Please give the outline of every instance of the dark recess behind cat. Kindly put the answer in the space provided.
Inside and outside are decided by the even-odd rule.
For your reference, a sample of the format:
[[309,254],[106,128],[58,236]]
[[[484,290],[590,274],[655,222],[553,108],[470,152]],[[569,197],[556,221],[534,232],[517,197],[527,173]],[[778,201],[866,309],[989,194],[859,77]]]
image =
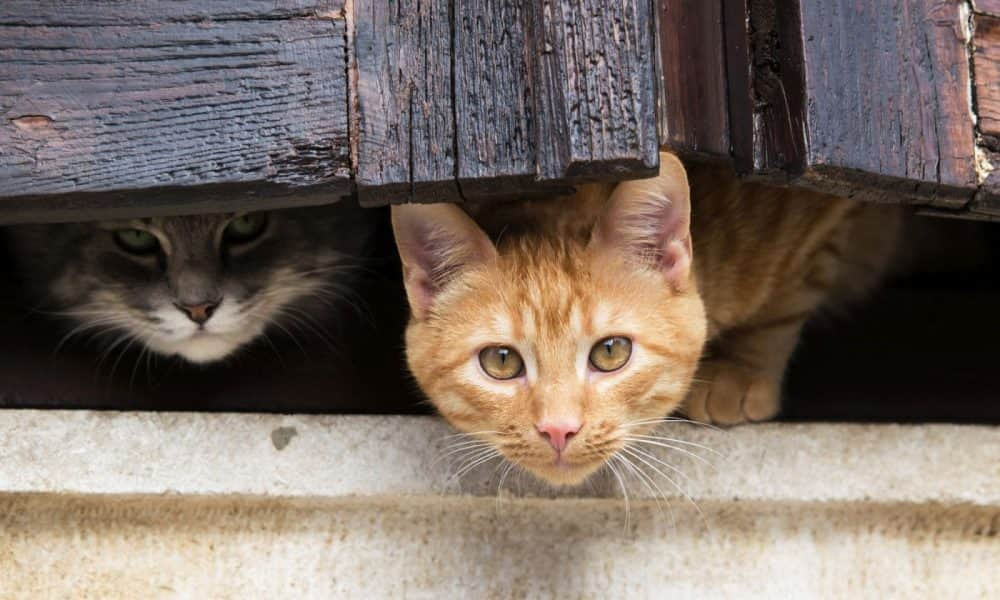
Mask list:
[[5,327],[0,343],[0,406],[34,408],[86,408],[130,410],[239,411],[325,413],[417,413],[425,411],[406,376],[400,358],[401,333],[405,315],[405,303],[399,283],[399,264],[394,252],[385,209],[371,209],[375,224],[371,249],[352,282],[353,302],[337,302],[334,310],[317,315],[327,340],[303,330],[292,340],[286,335],[271,333],[271,343],[260,340],[217,364],[193,365],[177,357],[159,357],[149,363],[133,349],[126,353],[111,374],[114,357],[98,367],[98,347],[83,340],[71,341],[54,354],[54,349],[66,328],[26,308],[25,285],[12,268],[10,243],[4,243],[0,277],[7,292],[0,301]]

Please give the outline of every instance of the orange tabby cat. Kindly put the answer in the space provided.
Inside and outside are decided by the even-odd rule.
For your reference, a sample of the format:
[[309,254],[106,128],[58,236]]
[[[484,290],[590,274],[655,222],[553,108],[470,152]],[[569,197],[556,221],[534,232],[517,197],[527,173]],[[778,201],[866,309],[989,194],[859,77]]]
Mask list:
[[815,194],[741,183],[724,168],[694,167],[690,185],[680,160],[664,152],[659,176],[648,180],[582,187],[572,199],[468,207],[473,217],[454,204],[393,206],[393,222],[412,314],[406,337],[408,364],[421,388],[448,422],[493,444],[503,456],[552,484],[578,484],[626,445],[624,438],[644,431],[678,408],[694,419],[726,424],[768,419],[777,413],[784,370],[806,320],[823,303],[849,299],[871,288],[886,268],[895,245],[901,212]]

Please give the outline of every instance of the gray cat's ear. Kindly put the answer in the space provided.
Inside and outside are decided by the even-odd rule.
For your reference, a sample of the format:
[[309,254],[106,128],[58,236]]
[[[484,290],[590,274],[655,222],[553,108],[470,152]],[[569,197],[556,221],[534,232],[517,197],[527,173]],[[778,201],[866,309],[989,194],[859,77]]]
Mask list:
[[452,280],[467,268],[496,259],[496,248],[479,226],[457,205],[445,203],[430,204],[407,204],[392,207],[392,225],[403,268],[404,282],[412,313],[418,320],[426,315],[438,293]]
[[650,179],[621,182],[612,192],[606,211],[595,227],[590,246],[600,251],[612,251],[622,253],[629,262],[660,269],[674,287],[683,288],[690,276],[692,260],[692,248],[690,230],[690,191],[685,169],[679,160],[672,154],[660,153],[660,175]]

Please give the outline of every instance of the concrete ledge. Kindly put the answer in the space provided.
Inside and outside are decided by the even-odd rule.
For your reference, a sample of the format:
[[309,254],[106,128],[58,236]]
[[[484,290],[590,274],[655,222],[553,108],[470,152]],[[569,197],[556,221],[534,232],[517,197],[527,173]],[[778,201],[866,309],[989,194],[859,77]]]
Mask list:
[[[313,416],[10,410],[0,412],[0,493],[145,495],[172,494],[331,498],[457,494],[496,496],[498,462],[484,464],[459,480],[452,478],[456,466],[443,459],[452,431],[438,419],[424,417]],[[941,503],[1000,506],[1000,428],[973,426],[820,425],[778,424],[739,427],[725,432],[681,423],[663,428],[667,435],[714,450],[682,445],[705,458],[704,462],[670,449],[651,447],[646,450],[685,473],[673,477],[693,501]],[[603,498],[620,496],[617,480],[607,476],[579,489],[556,492],[531,485],[530,478],[513,476],[504,481],[505,494]],[[631,499],[659,496],[633,476],[624,478]],[[681,493],[661,479],[663,495],[681,497]]]
[[496,468],[488,464],[457,483],[448,476],[455,469],[439,459],[451,430],[433,418],[0,411],[0,597],[197,598],[293,597],[298,598],[505,598],[510,597],[629,598],[997,598],[1000,580],[1000,428],[955,426],[770,425],[741,427],[725,432],[685,424],[665,429],[678,439],[712,448],[727,458],[704,454],[717,468],[666,449],[652,454],[684,471],[683,493],[666,485],[661,499],[636,478],[627,479],[628,509],[613,479],[554,494],[511,476],[498,499]]
[[125,498],[0,495],[0,597],[7,598],[514,598],[861,598],[996,598],[1000,585],[996,565],[1000,563],[1000,514],[995,507],[819,503],[701,502],[699,510],[679,503],[670,519],[649,502],[632,505],[628,527],[624,527],[621,503],[604,500],[513,500],[497,507],[492,500],[472,497],[337,500],[162,497]]

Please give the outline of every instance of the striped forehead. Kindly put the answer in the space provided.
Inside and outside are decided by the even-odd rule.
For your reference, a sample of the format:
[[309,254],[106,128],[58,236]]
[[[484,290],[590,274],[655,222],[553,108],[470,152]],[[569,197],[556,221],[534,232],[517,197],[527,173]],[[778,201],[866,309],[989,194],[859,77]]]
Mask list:
[[507,314],[510,321],[509,327],[514,337],[539,342],[560,340],[568,337],[574,339],[590,333],[592,321],[592,290],[588,290],[585,282],[567,275],[550,273],[549,275],[521,279],[518,292],[509,298]]

